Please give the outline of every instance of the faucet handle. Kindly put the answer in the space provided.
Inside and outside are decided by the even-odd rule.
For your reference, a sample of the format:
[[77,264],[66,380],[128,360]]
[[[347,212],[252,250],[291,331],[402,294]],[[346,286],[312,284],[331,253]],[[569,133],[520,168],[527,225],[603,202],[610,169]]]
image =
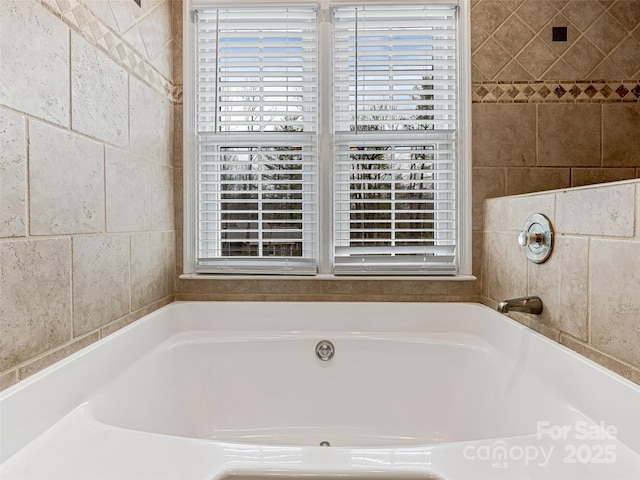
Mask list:
[[518,236],[518,244],[524,251],[528,259],[535,263],[543,263],[550,255],[552,246],[553,234],[549,220],[543,214],[532,214],[527,220],[523,229]]
[[520,247],[524,248],[530,245],[537,245],[544,244],[545,240],[545,233],[534,232],[526,230],[524,230],[519,233],[518,238],[518,243]]

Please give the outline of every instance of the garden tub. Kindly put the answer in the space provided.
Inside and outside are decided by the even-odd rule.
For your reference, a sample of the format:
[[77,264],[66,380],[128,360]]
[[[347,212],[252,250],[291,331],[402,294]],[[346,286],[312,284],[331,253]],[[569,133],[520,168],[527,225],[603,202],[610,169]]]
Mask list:
[[177,302],[161,309],[0,393],[0,479],[148,479],[267,480],[304,476],[309,480],[338,478],[475,480],[480,479],[640,479],[640,387],[496,312],[477,304],[408,303],[273,303]]

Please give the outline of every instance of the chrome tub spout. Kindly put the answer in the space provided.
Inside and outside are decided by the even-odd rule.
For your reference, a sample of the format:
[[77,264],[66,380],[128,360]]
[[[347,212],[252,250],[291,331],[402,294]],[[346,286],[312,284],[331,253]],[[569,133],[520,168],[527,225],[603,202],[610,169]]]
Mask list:
[[531,296],[529,297],[522,297],[513,299],[505,300],[499,303],[497,310],[501,313],[507,313],[511,311],[540,315],[544,307],[541,300],[538,296]]

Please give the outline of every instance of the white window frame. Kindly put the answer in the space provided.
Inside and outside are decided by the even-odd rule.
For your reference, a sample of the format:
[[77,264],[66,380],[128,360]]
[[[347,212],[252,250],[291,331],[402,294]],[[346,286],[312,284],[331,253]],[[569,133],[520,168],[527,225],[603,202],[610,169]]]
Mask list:
[[[319,241],[318,274],[319,278],[333,278],[333,166],[332,157],[333,153],[332,76],[322,74],[332,69],[332,43],[331,6],[347,5],[391,4],[396,0],[237,0],[184,0],[183,5],[183,79],[184,100],[183,105],[184,130],[183,143],[184,206],[183,255],[183,273],[186,278],[196,276],[196,255],[195,160],[196,156],[195,101],[195,34],[194,11],[199,8],[210,7],[265,5],[292,6],[312,5],[318,7],[319,23],[319,89],[319,143],[318,147],[319,169],[318,201]],[[470,43],[470,0],[403,0],[404,4],[418,3],[458,3],[458,37],[457,50],[459,75],[457,80],[458,104],[456,208],[457,214],[456,226],[458,235],[456,246],[457,275],[438,278],[472,278],[471,257],[472,241],[471,168],[471,66]],[[416,277],[404,277],[427,279],[435,277],[428,275]]]

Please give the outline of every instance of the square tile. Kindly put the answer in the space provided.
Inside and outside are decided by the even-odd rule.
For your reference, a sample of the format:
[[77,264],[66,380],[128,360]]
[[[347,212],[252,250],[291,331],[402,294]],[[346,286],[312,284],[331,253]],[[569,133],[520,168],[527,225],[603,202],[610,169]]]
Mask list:
[[535,0],[537,1],[525,0],[516,12],[517,16],[521,18],[535,33],[539,31],[557,14],[557,10],[548,0]]
[[634,30],[638,31],[637,27],[640,25],[640,3],[636,0],[619,0],[612,5],[608,13],[616,19],[626,30],[630,32]]
[[574,43],[572,47],[563,54],[562,58],[578,75],[578,79],[598,79],[590,74],[598,65],[605,58],[598,48],[585,37],[582,37]]
[[476,51],[472,58],[473,65],[481,71],[488,79],[494,79],[503,67],[508,63],[510,56],[496,41],[490,38]]
[[632,206],[635,200],[635,185],[633,183],[607,186],[595,186],[591,188],[572,190],[556,193],[556,230],[558,234],[579,235],[629,237],[634,236],[634,212]]
[[534,213],[544,214],[550,221],[553,225],[555,222],[555,193],[547,193],[549,194],[525,195],[513,196],[508,198],[509,203],[507,220],[505,223],[506,228],[512,231],[518,232],[522,231],[529,216]]
[[603,166],[634,167],[640,166],[640,103],[612,103],[602,105],[603,117]]
[[37,2],[20,0],[1,0],[0,5],[0,43],[2,47],[0,58],[0,76],[3,86],[0,90],[0,103],[15,109],[60,125],[68,126],[70,117],[69,72],[69,29],[62,21]]
[[95,138],[117,146],[128,147],[129,139],[128,110],[129,106],[128,89],[128,74],[104,53],[73,32],[71,37],[72,125],[73,130],[84,133]]
[[174,214],[173,193],[173,168],[156,164],[152,162],[150,165],[150,189],[151,197],[150,208],[151,230],[174,230],[173,218]]
[[104,227],[104,154],[102,145],[70,132],[35,121],[30,121],[29,126],[30,143],[29,158],[30,226],[31,235],[54,235],[102,232]]
[[619,241],[593,238],[591,247],[590,266],[591,295],[590,299],[591,321],[591,342],[595,347],[612,356],[636,366],[640,366],[640,324],[637,320],[640,316],[640,297],[637,292],[640,284],[640,242]]
[[27,216],[26,211],[26,146],[25,117],[0,107],[0,237],[17,237],[26,235]]
[[471,13],[471,17],[476,23],[479,26],[488,32],[494,32],[500,24],[506,20],[511,14],[510,10],[500,0],[484,0],[473,6]]
[[570,166],[581,167],[601,165],[601,105],[585,104],[545,104],[538,106],[538,166]]
[[546,262],[541,264],[528,263],[528,295],[538,295],[544,303],[543,311],[539,318],[541,322],[584,341],[588,341],[588,306],[585,300],[588,296],[588,268],[589,238],[556,236],[552,254]]
[[518,60],[513,59],[500,71],[499,75],[500,81],[513,81],[518,82],[527,81],[531,81],[535,80],[534,76],[529,72],[520,64]]
[[517,55],[520,50],[533,38],[534,34],[529,27],[527,27],[517,16],[511,16],[503,23],[493,35],[493,38],[508,52],[513,56]]
[[473,168],[472,178],[473,184],[472,192],[473,198],[472,202],[473,208],[473,221],[474,229],[478,228],[481,229],[484,221],[483,214],[484,199],[504,196],[505,183],[504,172],[504,168]]
[[153,162],[157,162],[166,165],[171,165],[173,121],[173,106],[167,97],[160,94],[144,83],[132,76],[130,76],[130,106],[129,111],[130,133],[130,145],[133,152]]
[[137,310],[172,294],[173,269],[175,254],[170,250],[174,243],[168,244],[170,232],[147,232],[131,234],[131,310]]
[[504,231],[508,229],[505,225],[505,221],[509,216],[509,198],[505,197],[496,197],[498,198],[485,199],[484,204],[484,219],[483,228],[485,232]]
[[130,312],[129,296],[130,292],[129,272],[130,268],[130,240],[128,235],[100,235],[100,236],[73,237],[73,260],[74,336],[79,336],[98,328]]
[[635,168],[571,168],[571,186],[573,187],[597,184],[631,179],[636,178]]
[[4,265],[0,272],[0,324],[0,371],[4,371],[72,339],[71,292],[71,256],[70,239],[64,238],[4,242],[0,243],[0,265]]
[[559,57],[557,53],[541,40],[539,38],[535,38],[532,42],[527,45],[516,57],[521,64],[532,74],[535,79],[540,79],[545,72],[554,64]]
[[530,168],[523,168],[509,167],[507,170],[506,195],[517,195],[556,189],[565,188],[570,186],[570,168],[542,168],[538,167]]
[[138,8],[133,1],[112,0],[108,0],[119,31],[121,33],[128,31],[135,22],[136,24],[137,18],[134,12],[134,8]]
[[474,104],[472,109],[473,163],[474,167],[525,166],[535,166],[535,157],[536,141],[535,137],[536,127],[536,106],[528,104]]
[[151,223],[151,199],[150,162],[124,150],[108,147],[106,151],[106,223],[108,232],[131,232],[149,230]]
[[100,19],[100,21],[116,32],[118,28],[114,17],[108,1],[102,0],[83,0],[84,5],[95,15]]
[[139,21],[138,27],[147,49],[150,58],[153,59],[162,51],[171,38],[171,2],[167,1],[162,3]]
[[595,45],[606,54],[608,54],[619,44],[622,39],[626,37],[627,33],[623,27],[609,14],[605,13],[585,32],[585,36]]
[[563,8],[562,12],[579,30],[583,32],[601,16],[604,10],[601,4],[595,1],[577,1],[569,1]]
[[489,297],[498,301],[523,296],[523,292],[527,292],[527,264],[528,260],[517,243],[517,232],[490,232],[489,236],[485,235],[484,259],[483,278],[487,285],[482,288]]
[[625,74],[629,78],[637,78],[638,73],[640,73],[640,41],[636,40],[630,36],[627,36],[617,48],[611,53],[610,58]]
[[[490,34],[488,33],[473,20],[473,17],[471,20],[471,51],[475,52],[482,43],[489,38]],[[175,67],[175,61],[174,63],[174,69]]]

